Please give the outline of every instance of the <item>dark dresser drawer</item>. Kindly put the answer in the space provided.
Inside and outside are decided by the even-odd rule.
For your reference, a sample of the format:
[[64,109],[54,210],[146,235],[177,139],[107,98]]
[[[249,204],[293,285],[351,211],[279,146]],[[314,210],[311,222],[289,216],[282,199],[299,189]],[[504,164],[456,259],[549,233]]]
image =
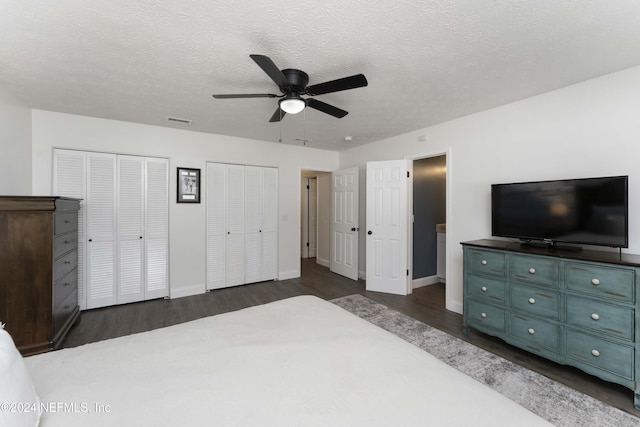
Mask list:
[[77,267],[78,262],[78,258],[77,251],[74,250],[61,257],[54,260],[53,267],[53,274],[54,282],[60,278],[66,275]]
[[77,289],[78,275],[77,270],[73,270],[55,282],[53,289],[53,306],[55,307],[59,306],[62,301],[74,290]]
[[567,330],[566,344],[567,348],[566,350],[567,356],[583,364],[589,365],[598,368],[606,373],[613,374],[631,380],[633,379],[634,365],[629,362],[634,360],[634,348],[615,343],[589,335],[576,332],[571,330]]
[[469,275],[468,278],[468,291],[469,295],[479,300],[485,300],[500,303],[504,303],[505,299],[505,284],[504,280],[497,279],[483,276]]
[[72,231],[77,231],[78,227],[78,217],[77,213],[73,212],[67,213],[59,213],[54,215],[54,234],[57,235],[65,233]]
[[533,284],[555,288],[559,288],[559,262],[553,260],[533,257],[517,256],[512,256],[510,262],[510,278],[520,282]]
[[600,297],[620,301],[631,302],[635,302],[635,271],[628,269],[624,269],[604,267],[577,263],[569,263],[566,267],[565,276],[566,284],[567,288],[574,291],[586,293]]
[[54,308],[53,315],[54,334],[58,332],[64,325],[74,311],[78,304],[77,302],[78,298],[77,288],[74,288],[58,306]]
[[503,253],[489,251],[477,249],[469,250],[469,258],[467,266],[469,272],[501,277],[505,277],[505,254]]
[[466,315],[470,324],[479,329],[484,329],[488,328],[503,332],[505,331],[505,310],[497,307],[471,300],[466,300],[468,306],[466,310]]
[[585,298],[569,295],[567,297],[567,323],[572,326],[584,327],[589,329],[616,337],[632,340],[634,332],[634,318],[635,310],[631,308],[604,303]]
[[560,348],[560,328],[558,324],[540,319],[515,313],[511,313],[510,320],[510,335],[526,342],[526,348],[531,351],[540,352],[541,349],[548,350],[558,353]]
[[560,319],[560,312],[561,308],[559,292],[554,291],[550,289],[539,288],[531,286],[512,284],[510,288],[511,305],[513,309],[556,320]]
[[54,240],[53,257],[57,258],[61,255],[73,249],[77,249],[78,243],[78,232],[72,232],[55,237]]

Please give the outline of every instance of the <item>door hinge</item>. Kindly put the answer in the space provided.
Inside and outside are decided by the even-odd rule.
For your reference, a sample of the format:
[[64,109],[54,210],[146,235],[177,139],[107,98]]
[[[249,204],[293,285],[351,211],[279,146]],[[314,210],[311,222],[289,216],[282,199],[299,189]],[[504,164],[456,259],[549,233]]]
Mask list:
[[310,189],[310,186],[308,184],[306,188],[309,189]]
[[406,270],[406,275],[409,276],[409,269]]
[[407,172],[407,178],[411,177],[410,176],[410,172],[408,170]]
[[310,246],[308,241],[306,244],[307,248],[308,247]]

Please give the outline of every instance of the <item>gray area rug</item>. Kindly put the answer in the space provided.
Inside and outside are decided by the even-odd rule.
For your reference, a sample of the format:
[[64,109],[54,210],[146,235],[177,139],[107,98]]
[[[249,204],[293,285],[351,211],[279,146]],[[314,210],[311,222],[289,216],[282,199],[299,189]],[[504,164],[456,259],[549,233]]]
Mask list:
[[428,352],[449,365],[487,385],[543,418],[558,426],[607,426],[616,427],[640,425],[640,419],[591,397],[530,370],[502,358],[360,295],[351,295],[331,301],[346,310],[398,336]]

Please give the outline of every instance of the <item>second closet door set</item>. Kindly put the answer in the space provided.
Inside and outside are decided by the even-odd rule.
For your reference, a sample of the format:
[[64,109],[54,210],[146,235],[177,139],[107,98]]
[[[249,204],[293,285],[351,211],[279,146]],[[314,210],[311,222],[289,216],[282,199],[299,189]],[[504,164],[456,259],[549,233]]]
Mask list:
[[278,267],[278,232],[277,228],[278,184],[278,172],[276,168],[215,163],[207,163],[206,207],[207,213],[206,228],[207,236],[206,273],[208,290],[277,279]]

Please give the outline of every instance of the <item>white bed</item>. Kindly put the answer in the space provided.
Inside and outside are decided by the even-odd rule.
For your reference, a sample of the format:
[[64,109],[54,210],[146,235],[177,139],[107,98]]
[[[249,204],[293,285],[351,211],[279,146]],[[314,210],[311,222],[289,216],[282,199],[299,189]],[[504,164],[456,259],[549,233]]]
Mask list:
[[545,421],[500,394],[443,363],[424,351],[332,304],[312,296],[301,296],[147,332],[25,358],[26,365],[38,395],[45,408],[53,402],[56,412],[44,410],[40,420],[41,427],[100,426],[359,426],[394,425],[401,426],[450,425],[454,426],[545,425]]

